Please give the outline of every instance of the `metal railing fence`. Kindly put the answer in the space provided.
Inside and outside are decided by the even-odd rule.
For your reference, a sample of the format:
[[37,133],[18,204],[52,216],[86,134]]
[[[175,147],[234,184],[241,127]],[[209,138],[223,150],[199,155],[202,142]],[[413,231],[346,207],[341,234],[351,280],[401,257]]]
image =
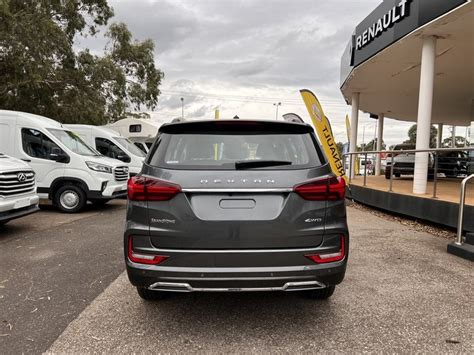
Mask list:
[[[448,152],[469,152],[474,151],[474,147],[457,148],[438,148],[418,150],[417,149],[397,150],[366,151],[352,152],[344,154],[343,155],[344,166],[346,166],[346,158],[349,157],[349,183],[352,179],[352,168],[353,161],[352,156],[364,155],[364,179],[363,186],[367,186],[367,159],[368,155],[372,155],[383,154],[390,155],[390,171],[389,192],[393,192],[393,183],[394,169],[395,165],[393,159],[397,155],[416,153],[432,153],[434,157],[433,174],[433,198],[437,198],[437,185],[439,169],[438,163],[439,153]],[[465,174],[469,175],[463,179],[460,185],[460,199],[458,217],[456,243],[458,245],[462,245],[463,226],[465,202],[467,187],[467,183],[474,178],[474,174],[467,170]],[[469,157],[466,162],[468,170],[469,168],[469,164],[474,164],[474,157]]]

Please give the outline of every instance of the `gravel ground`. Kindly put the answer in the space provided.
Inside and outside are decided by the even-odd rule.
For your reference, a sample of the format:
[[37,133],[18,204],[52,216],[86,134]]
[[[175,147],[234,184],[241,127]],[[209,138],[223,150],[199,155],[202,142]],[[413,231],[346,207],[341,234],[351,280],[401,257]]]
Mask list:
[[425,221],[420,220],[387,212],[380,210],[355,202],[348,202],[348,206],[374,215],[387,220],[397,222],[405,226],[409,226],[415,230],[425,232],[431,234],[435,236],[440,237],[454,241],[456,237],[456,231],[452,229],[439,225]]

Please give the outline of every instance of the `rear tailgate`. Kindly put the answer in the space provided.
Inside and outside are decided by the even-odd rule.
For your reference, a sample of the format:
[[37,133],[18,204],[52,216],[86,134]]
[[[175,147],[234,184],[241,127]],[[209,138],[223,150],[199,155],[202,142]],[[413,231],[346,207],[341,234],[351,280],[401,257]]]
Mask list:
[[174,173],[168,170],[154,169],[152,175],[161,178],[165,177],[181,186],[182,192],[169,201],[148,201],[151,241],[156,248],[191,249],[266,249],[315,247],[321,244],[325,226],[326,201],[306,201],[292,191],[294,185],[325,173],[327,168],[295,171],[279,171],[275,178],[275,172],[251,171],[199,171],[181,171]]
[[156,248],[208,250],[311,248],[321,244],[324,232],[326,207],[327,201],[308,201],[293,192],[293,187],[300,183],[327,175],[331,172],[318,145],[311,127],[304,124],[287,123],[279,121],[234,121],[217,121],[189,122],[165,125],[160,128],[159,138],[144,167],[143,174],[152,178],[164,180],[179,185],[181,193],[166,201],[148,201],[148,213],[151,241]]

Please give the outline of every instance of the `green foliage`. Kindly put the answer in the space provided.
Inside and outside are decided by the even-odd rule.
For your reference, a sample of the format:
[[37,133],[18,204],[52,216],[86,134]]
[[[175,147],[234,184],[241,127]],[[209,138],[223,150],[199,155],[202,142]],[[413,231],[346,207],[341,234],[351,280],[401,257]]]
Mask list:
[[[404,143],[409,143],[416,144],[417,128],[417,124],[413,125],[409,128],[408,135],[409,139],[403,142]],[[437,137],[438,131],[436,127],[435,126],[431,126],[430,137],[430,148],[435,148],[436,146]]]
[[64,123],[82,123],[101,124],[114,121],[126,116],[128,110],[139,110],[143,106],[152,109],[158,104],[159,87],[164,74],[154,65],[154,44],[150,39],[142,42],[135,41],[125,24],[112,24],[106,33],[108,44],[102,56],[94,55],[88,50],[74,51],[74,39],[78,36],[94,36],[101,26],[105,26],[113,15],[113,11],[106,0],[43,0],[39,1],[17,0],[0,0],[0,93],[0,108],[30,112],[46,116]]
[[[376,140],[373,139],[367,143],[363,148],[364,151],[375,151],[378,149],[376,149],[377,147]],[[385,150],[386,148],[386,144],[385,144],[382,139],[382,150]]]
[[337,142],[336,145],[338,152],[340,157],[342,157],[343,147],[344,144],[340,142]]
[[[461,136],[456,136],[455,139],[455,147],[460,148],[468,146],[470,146],[470,144],[469,140],[466,140],[466,138]],[[451,136],[449,137],[444,139],[442,143],[442,147],[449,148],[453,147],[452,146],[452,138]]]

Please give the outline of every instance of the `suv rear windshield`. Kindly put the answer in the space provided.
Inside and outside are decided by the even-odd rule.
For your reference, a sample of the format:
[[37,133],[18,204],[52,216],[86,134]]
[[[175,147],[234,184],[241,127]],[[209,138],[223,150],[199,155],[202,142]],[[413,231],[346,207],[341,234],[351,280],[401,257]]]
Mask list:
[[196,170],[236,170],[240,166],[256,169],[278,170],[299,169],[315,167],[322,165],[315,142],[310,133],[261,133],[255,134],[255,132],[246,134],[244,132],[214,133],[201,133],[171,134],[161,133],[159,144],[149,161],[150,165],[169,169]]

